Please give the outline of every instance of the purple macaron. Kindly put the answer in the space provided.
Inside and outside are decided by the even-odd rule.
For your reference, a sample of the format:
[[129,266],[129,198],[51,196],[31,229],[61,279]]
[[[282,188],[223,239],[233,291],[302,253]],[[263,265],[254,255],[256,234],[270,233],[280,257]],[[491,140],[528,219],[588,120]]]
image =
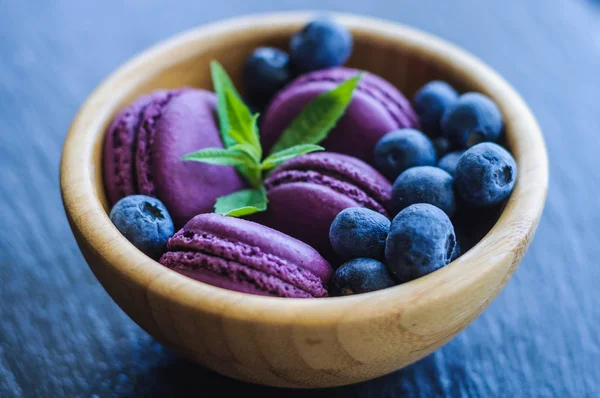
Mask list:
[[187,162],[180,159],[185,155],[206,147],[223,147],[219,131],[216,109],[216,95],[210,91],[185,87],[172,90],[157,90],[139,98],[119,113],[107,131],[104,149],[104,179],[108,197],[112,205],[126,195],[141,194],[159,198],[169,210],[176,227],[180,228],[195,215],[212,211],[216,199],[245,187],[245,182],[234,168],[197,162]]
[[223,216],[213,213],[196,215],[167,242],[167,252],[162,255],[160,263],[173,270],[196,280],[227,289],[246,293],[269,296],[295,298],[315,298],[327,296],[327,288],[333,273],[332,267],[315,249],[300,241],[273,229],[244,219]]
[[[341,153],[356,157],[372,165],[374,147],[379,139],[386,133],[401,128],[419,128],[419,121],[408,99],[389,82],[375,74],[365,72],[356,89],[353,98],[344,115],[324,141],[320,143],[328,151]],[[267,108],[261,120],[261,138],[264,150],[268,153],[282,133],[309,102],[317,96],[336,87],[336,85],[356,75],[360,70],[346,67],[336,67],[316,71],[300,76],[278,92]]]
[[269,203],[266,211],[249,216],[250,219],[283,232],[308,244],[320,252],[322,256],[335,267],[340,260],[331,247],[329,240],[329,232],[330,226],[337,214],[348,207],[365,207],[378,212],[389,218],[392,214],[391,203],[391,183],[371,166],[356,158],[343,154],[328,152],[316,152],[294,158],[280,165],[271,172],[265,181]]

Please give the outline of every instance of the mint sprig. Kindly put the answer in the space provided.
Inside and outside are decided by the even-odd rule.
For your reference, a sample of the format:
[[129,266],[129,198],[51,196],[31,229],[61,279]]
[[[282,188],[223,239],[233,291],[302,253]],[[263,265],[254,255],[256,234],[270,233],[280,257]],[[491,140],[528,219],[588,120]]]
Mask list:
[[362,72],[341,83],[333,89],[316,97],[303,109],[282,134],[267,157],[263,159],[263,154],[257,122],[259,114],[253,114],[245,104],[224,68],[216,61],[211,61],[211,74],[217,99],[217,112],[223,148],[207,148],[185,155],[181,160],[202,162],[215,165],[234,166],[243,177],[247,180],[251,187],[218,198],[214,207],[215,214],[238,217],[266,210],[268,203],[264,182],[264,178],[269,171],[284,162],[300,155],[325,150],[319,143],[325,138],[343,115],[352,99],[353,93],[362,76]]

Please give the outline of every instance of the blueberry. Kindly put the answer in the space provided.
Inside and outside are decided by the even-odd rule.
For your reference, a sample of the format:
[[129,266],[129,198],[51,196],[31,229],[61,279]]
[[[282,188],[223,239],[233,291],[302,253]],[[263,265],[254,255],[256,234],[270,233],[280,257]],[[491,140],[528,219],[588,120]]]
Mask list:
[[351,32],[343,25],[327,17],[320,17],[306,24],[302,30],[294,34],[290,41],[290,57],[293,69],[296,74],[301,74],[320,69],[334,67],[343,65],[349,57],[351,53],[353,45],[353,38]]
[[414,98],[414,109],[418,116],[424,132],[432,136],[436,136],[440,134],[441,129],[440,122],[445,111],[458,97],[458,93],[452,86],[445,82],[441,81],[432,81],[423,86],[416,94]]
[[337,268],[332,278],[331,285],[331,290],[332,296],[344,296],[370,292],[391,287],[397,284],[385,264],[377,260],[369,258],[357,258],[349,261]]
[[515,185],[517,174],[517,166],[515,160],[509,152],[498,144],[486,142],[474,146],[469,149],[460,157],[455,174],[455,188],[458,195],[467,203],[475,206],[484,207],[497,205],[509,197]]
[[406,128],[392,131],[384,135],[377,143],[374,150],[374,163],[377,169],[390,180],[393,181],[405,170],[411,167],[418,166],[434,165],[436,161],[436,152],[432,142],[425,134],[420,131],[415,129]]
[[379,213],[369,209],[361,207],[352,207],[343,210],[336,216],[330,227],[329,236],[330,242],[334,251],[340,258],[347,259],[362,257],[368,257],[381,260],[384,259],[385,242],[390,224],[390,220],[386,217]]
[[453,176],[455,175],[455,171],[459,160],[464,151],[460,150],[462,151],[457,151],[451,152],[442,157],[438,162],[437,167],[441,168]]
[[410,168],[403,172],[394,182],[392,188],[392,203],[395,211],[399,212],[411,205],[419,203],[428,203],[437,207],[444,211],[449,217],[453,216],[456,209],[456,204],[453,185],[453,177],[445,171],[439,168],[431,166],[419,166]]
[[448,153],[449,153],[452,147],[449,141],[446,137],[438,137],[434,139],[433,138],[432,142],[436,151],[436,156],[438,159],[443,157],[444,156]]
[[488,97],[480,93],[471,92],[464,94],[445,111],[441,121],[442,135],[448,137],[453,144],[460,148],[468,148],[482,142],[495,142],[499,137],[503,128],[503,117],[497,105]]
[[460,257],[463,253],[462,252],[462,248],[460,242],[460,240],[457,235],[456,243],[451,259],[451,261],[453,261]]
[[247,60],[244,66],[243,73],[244,88],[247,100],[257,106],[263,106],[270,101],[274,94],[286,85],[291,79],[291,74],[289,66],[289,56],[287,52],[273,47],[257,47]]
[[154,259],[158,259],[165,249],[167,240],[174,234],[174,225],[171,217],[167,209],[161,201],[155,198],[143,195],[131,195],[123,198],[116,203],[111,210],[109,215],[111,220],[118,230],[136,247],[150,257]]
[[426,203],[420,203],[409,206],[397,214],[392,221],[386,244],[386,264],[399,282],[403,283],[426,275],[447,265],[452,259],[456,244],[456,235],[451,221],[447,215],[437,207]]

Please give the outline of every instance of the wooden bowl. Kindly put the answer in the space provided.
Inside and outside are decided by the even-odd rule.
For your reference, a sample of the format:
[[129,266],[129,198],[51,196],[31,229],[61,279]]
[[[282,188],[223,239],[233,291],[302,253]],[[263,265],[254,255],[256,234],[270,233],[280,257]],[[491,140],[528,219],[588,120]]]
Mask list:
[[131,318],[152,336],[181,355],[225,375],[241,380],[275,386],[306,388],[345,385],[384,375],[424,357],[449,341],[474,320],[493,300],[511,277],[521,260],[535,232],[545,203],[548,180],[548,166],[544,140],[534,117],[518,93],[499,75],[475,57],[447,42],[418,30],[381,20],[346,14],[334,15],[353,31],[356,47],[348,64],[384,76],[410,97],[420,86],[432,79],[445,79],[461,90],[475,90],[485,93],[496,101],[505,116],[507,144],[515,156],[519,170],[515,189],[498,221],[477,245],[446,267],[409,283],[371,293],[352,296],[315,299],[272,298],[233,292],[195,281],[170,270],[145,256],[126,240],[110,222],[101,173],[101,145],[106,127],[117,111],[138,96],[151,90],[186,85],[212,89],[208,61],[218,59],[239,83],[242,62],[256,46],[268,44],[287,48],[288,38],[315,14],[293,12],[250,16],[220,22],[182,33],[136,56],[112,74],[91,94],[74,119],[65,143],[61,167],[61,187],[66,214],[81,251],[96,277],[114,300]]

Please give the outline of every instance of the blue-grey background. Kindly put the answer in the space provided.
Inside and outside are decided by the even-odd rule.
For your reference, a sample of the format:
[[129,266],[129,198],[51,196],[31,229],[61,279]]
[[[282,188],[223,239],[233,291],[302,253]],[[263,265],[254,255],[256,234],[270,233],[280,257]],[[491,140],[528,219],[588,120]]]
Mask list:
[[[600,1],[594,0],[419,0],[252,0],[195,1],[119,0],[87,1],[75,0],[0,0],[0,397],[178,396],[202,396],[211,385],[225,395],[243,387],[245,393],[280,393],[292,397],[306,396],[591,397],[600,396],[600,227],[598,154],[600,130]],[[353,386],[321,391],[283,391],[238,383],[185,362],[164,349],[121,312],[96,281],[77,248],[65,218],[59,192],[58,171],[61,148],[72,117],[93,88],[116,67],[133,54],[179,31],[226,17],[255,12],[293,9],[337,10],[393,19],[435,33],[471,51],[495,68],[523,95],[538,119],[546,137],[551,167],[551,182],[546,210],[534,241],[517,273],[490,308],[451,343],[410,367],[381,378]]]

